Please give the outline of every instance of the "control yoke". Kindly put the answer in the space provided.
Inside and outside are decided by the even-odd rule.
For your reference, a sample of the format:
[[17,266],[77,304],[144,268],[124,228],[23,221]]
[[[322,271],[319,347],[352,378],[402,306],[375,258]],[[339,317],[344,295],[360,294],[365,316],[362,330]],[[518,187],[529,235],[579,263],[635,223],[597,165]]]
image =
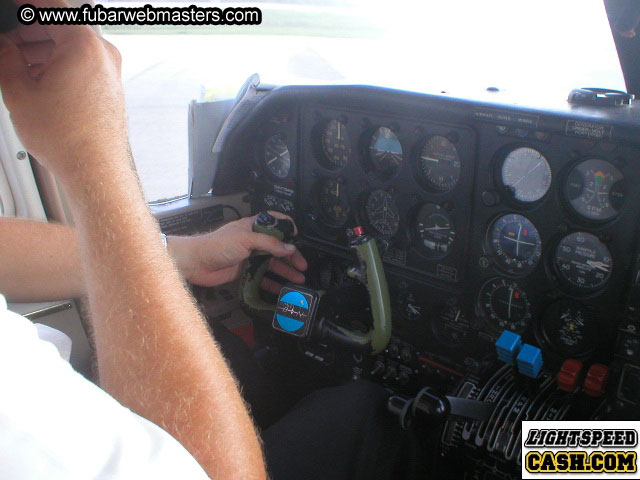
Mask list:
[[[283,287],[276,305],[264,301],[260,295],[260,285],[268,268],[271,255],[263,251],[254,251],[245,264],[240,281],[240,298],[242,307],[248,315],[265,319],[272,319],[272,326],[276,330],[302,338],[316,338],[320,340],[331,340],[367,351],[374,355],[384,351],[390,339],[392,324],[389,292],[379,252],[374,238],[363,233],[361,226],[349,231],[349,246],[355,252],[356,264],[347,271],[348,275],[363,284],[366,288],[373,320],[372,328],[366,332],[352,330],[336,324],[328,318],[318,315],[318,306],[324,293],[290,284]],[[271,235],[285,242],[291,242],[294,232],[293,223],[289,220],[277,219],[266,212],[261,212],[253,223],[253,231]]]

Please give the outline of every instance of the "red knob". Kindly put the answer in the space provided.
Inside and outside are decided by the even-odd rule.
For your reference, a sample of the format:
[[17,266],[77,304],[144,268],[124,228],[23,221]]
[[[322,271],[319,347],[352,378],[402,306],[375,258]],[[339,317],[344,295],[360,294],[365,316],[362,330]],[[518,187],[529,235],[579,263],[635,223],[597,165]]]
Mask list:
[[575,390],[579,380],[583,365],[580,361],[573,359],[566,359],[562,365],[557,375],[557,388],[564,391],[571,392]]
[[593,364],[589,369],[584,384],[584,390],[587,395],[594,397],[601,397],[605,392],[606,386],[609,374],[609,369],[606,365],[600,364]]
[[362,226],[357,226],[352,229],[354,235],[356,236],[360,236],[364,234],[364,230]]

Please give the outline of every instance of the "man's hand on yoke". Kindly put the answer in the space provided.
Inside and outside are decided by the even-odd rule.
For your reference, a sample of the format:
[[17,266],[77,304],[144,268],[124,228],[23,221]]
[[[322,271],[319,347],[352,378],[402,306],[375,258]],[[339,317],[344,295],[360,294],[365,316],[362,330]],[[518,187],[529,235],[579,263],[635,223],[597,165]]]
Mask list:
[[[253,232],[252,227],[255,216],[231,222],[210,233],[191,237],[169,237],[168,242],[170,251],[184,277],[192,284],[204,286],[215,286],[238,279],[243,262],[250,254],[252,250],[262,250],[273,254],[270,266],[272,272],[293,283],[303,283],[306,277],[301,273],[307,269],[307,262],[294,245],[284,243],[271,236]],[[273,280],[265,278],[262,287],[266,290],[277,294],[281,286]],[[290,218],[285,215],[275,212],[269,212],[279,218]]]

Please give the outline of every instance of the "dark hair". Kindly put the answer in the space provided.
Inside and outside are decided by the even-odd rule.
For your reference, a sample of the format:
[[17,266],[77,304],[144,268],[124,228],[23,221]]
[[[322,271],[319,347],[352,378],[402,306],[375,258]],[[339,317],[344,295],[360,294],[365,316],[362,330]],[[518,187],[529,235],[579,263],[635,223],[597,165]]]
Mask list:
[[17,18],[17,6],[10,0],[0,0],[0,33],[6,33],[14,29],[18,25]]

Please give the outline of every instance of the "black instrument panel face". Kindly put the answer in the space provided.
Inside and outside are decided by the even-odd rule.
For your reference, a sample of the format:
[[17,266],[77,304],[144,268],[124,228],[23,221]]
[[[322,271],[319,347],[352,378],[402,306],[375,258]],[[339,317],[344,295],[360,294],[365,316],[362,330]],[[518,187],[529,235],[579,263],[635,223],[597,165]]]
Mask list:
[[[472,194],[475,134],[469,128],[400,117],[391,112],[384,114],[379,112],[344,110],[312,105],[301,108],[302,150],[305,160],[300,166],[299,178],[300,208],[304,213],[302,229],[305,235],[317,240],[345,246],[345,228],[360,225],[379,240],[383,247],[385,263],[428,276],[445,283],[462,282],[471,213],[469,206]],[[324,145],[329,134],[337,146],[329,151]],[[341,151],[338,162],[335,151]],[[348,149],[338,145],[351,145]]]
[[[473,203],[474,208],[469,276],[472,280],[471,292],[481,292],[475,298],[473,308],[480,321],[496,335],[505,327],[522,334],[541,346],[550,359],[581,358],[605,358],[625,306],[624,299],[636,248],[638,213],[630,204],[638,205],[640,189],[630,192],[630,182],[640,182],[640,167],[632,160],[639,154],[636,148],[589,142],[559,135],[523,140],[502,133],[495,126],[479,124],[478,171]],[[501,285],[493,294],[489,287]]]
[[252,170],[257,171],[252,209],[270,208],[293,215],[310,256],[320,250],[317,288],[327,288],[330,279],[340,279],[348,253],[345,229],[360,226],[379,241],[394,308],[394,335],[447,361],[462,363],[464,355],[494,354],[493,344],[504,328],[521,334],[525,341],[542,347],[548,360],[560,363],[565,357],[605,361],[611,356],[616,329],[626,305],[628,286],[636,264],[640,197],[640,148],[578,138],[562,133],[498,124],[462,114],[440,115],[427,109],[407,115],[391,100],[378,107],[376,96],[349,108],[343,101],[314,101],[312,97],[261,119],[260,133],[256,135]]

